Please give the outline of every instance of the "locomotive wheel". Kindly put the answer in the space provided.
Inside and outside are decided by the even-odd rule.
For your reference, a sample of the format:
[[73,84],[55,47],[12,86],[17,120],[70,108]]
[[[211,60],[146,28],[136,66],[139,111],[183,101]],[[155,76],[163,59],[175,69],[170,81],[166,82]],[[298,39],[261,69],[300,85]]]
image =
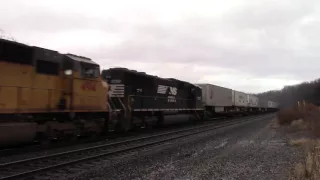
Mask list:
[[40,133],[39,134],[39,142],[44,145],[46,145],[51,144],[53,140],[53,136],[54,132],[51,127],[47,127],[45,131]]
[[209,117],[207,113],[206,112],[202,112],[200,115],[200,121],[208,121],[209,119]]
[[159,113],[157,116],[157,120],[158,118],[157,122],[157,126],[161,127],[162,125],[163,127],[164,121],[164,114],[163,113]]
[[146,119],[148,118],[144,117],[143,120],[143,125],[145,129],[151,130],[153,128],[152,123],[147,122]]
[[104,127],[102,132],[101,135],[106,136],[108,136],[109,130],[109,121],[106,119],[104,119],[103,127]]
[[116,132],[120,132],[122,133],[127,132],[132,129],[132,125],[131,120],[132,119],[124,117],[122,114],[118,116],[118,121],[115,128]]
[[195,113],[194,114],[190,114],[189,117],[189,122],[192,123],[196,123],[200,121],[201,121],[201,119],[199,115],[200,114]]

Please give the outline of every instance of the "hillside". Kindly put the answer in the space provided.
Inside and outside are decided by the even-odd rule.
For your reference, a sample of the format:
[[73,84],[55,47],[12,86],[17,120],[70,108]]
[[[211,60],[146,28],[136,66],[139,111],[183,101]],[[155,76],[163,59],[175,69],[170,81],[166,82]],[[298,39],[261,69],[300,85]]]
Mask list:
[[307,102],[315,104],[320,105],[320,78],[313,81],[300,83],[300,84],[289,86],[285,86],[283,89],[279,90],[269,91],[257,94],[256,95],[262,98],[267,98],[271,100],[276,101],[280,103],[280,108],[289,107],[296,104],[298,100],[299,101],[305,100]]

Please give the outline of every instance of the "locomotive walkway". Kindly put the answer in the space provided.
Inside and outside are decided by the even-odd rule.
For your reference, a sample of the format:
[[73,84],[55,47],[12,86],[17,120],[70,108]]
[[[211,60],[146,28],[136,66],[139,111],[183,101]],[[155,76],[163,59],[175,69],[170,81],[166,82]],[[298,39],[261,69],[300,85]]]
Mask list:
[[139,138],[131,139],[119,142],[111,143],[70,151],[42,156],[38,157],[0,164],[0,180],[5,179],[13,179],[30,177],[47,178],[51,178],[55,177],[58,178],[71,173],[74,171],[78,171],[87,167],[103,161],[111,157],[121,156],[141,150],[150,148],[172,142],[175,140],[181,141],[184,139],[197,135],[230,126],[253,120],[262,119],[267,117],[270,118],[270,115],[260,115],[253,117],[245,117],[228,120],[222,122],[203,125],[192,128],[188,128],[181,130],[158,134]]

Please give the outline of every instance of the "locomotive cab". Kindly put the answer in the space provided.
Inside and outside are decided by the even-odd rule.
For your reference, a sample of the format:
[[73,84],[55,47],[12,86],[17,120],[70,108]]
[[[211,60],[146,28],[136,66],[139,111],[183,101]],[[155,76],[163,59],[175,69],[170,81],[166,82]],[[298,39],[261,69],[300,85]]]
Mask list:
[[61,97],[60,102],[61,102],[60,106],[64,109],[76,110],[80,111],[93,110],[101,111],[103,110],[107,110],[107,88],[101,82],[100,69],[99,65],[88,58],[71,54],[65,54],[62,63],[63,73],[61,81],[62,88],[64,91]]

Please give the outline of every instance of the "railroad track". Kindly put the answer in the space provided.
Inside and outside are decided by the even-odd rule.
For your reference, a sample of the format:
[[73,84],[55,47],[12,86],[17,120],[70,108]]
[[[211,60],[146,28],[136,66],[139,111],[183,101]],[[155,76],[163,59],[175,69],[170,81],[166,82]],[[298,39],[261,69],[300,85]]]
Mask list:
[[[0,147],[0,158],[8,156],[16,155],[35,152],[48,150],[53,149],[64,148],[73,147],[78,145],[82,145],[94,143],[104,141],[106,137],[85,137],[84,139],[80,139],[75,141],[62,141],[44,145],[35,143],[36,144],[28,144],[16,147],[10,147],[2,149]],[[121,134],[117,134],[114,132],[109,132],[108,136],[108,140],[116,140],[119,138],[128,138],[145,134],[150,134],[151,132],[150,129],[145,129],[141,128],[142,131],[127,132],[125,135]],[[191,124],[186,123],[184,124],[178,123],[176,124],[166,124],[164,128],[167,129],[168,127],[170,132],[172,130],[176,129],[185,128],[189,126]],[[231,120],[240,117],[235,117],[229,118],[225,117],[221,116],[223,117],[212,118],[212,120],[218,121],[227,120]],[[168,131],[169,130],[165,130],[162,128],[158,129],[152,129],[153,131],[152,133],[160,133],[164,131]],[[176,125],[180,126],[182,127],[176,127],[178,126]],[[251,116],[246,116],[249,117]],[[23,153],[22,151],[23,148]]]
[[[213,123],[192,128],[188,128],[181,130],[159,134],[138,138],[123,141],[119,142],[109,143],[101,145],[59,153],[53,154],[27,159],[1,164],[0,165],[0,180],[21,178],[25,179],[30,176],[41,177],[41,179],[51,176],[50,172],[66,168],[73,165],[85,163],[83,162],[90,162],[95,159],[104,158],[130,152],[141,149],[147,148],[174,140],[187,137],[216,129],[241,123],[255,119],[260,119],[270,117],[270,115],[263,115],[261,116],[237,119],[235,119],[219,123]],[[71,172],[65,172],[69,174]]]
[[[40,143],[38,144],[35,142],[28,144],[23,145],[16,147],[9,147],[5,148],[1,147],[0,150],[0,158],[8,156],[21,154],[22,149],[23,149],[23,153],[29,153],[46,150],[53,149],[72,147],[72,146],[88,144],[98,142],[104,141],[106,137],[84,137],[84,139],[79,139],[75,141],[60,141],[49,144],[44,145]],[[122,134],[118,134],[114,132],[109,132],[108,137],[109,140],[115,140],[119,138],[127,138],[140,135],[146,134],[150,134],[150,129],[147,129],[141,128],[140,131],[128,132],[124,135]],[[186,123],[182,124],[180,123],[177,123],[173,124],[165,124],[164,128],[171,128],[168,130],[173,130],[176,128],[187,127],[191,124]],[[239,118],[240,117],[234,117],[230,118],[224,117],[220,117],[216,118],[212,118],[212,120],[221,121],[221,120]],[[161,128],[159,129],[152,129],[154,133],[160,133],[164,131],[168,131]],[[179,126],[181,127],[176,127]]]

